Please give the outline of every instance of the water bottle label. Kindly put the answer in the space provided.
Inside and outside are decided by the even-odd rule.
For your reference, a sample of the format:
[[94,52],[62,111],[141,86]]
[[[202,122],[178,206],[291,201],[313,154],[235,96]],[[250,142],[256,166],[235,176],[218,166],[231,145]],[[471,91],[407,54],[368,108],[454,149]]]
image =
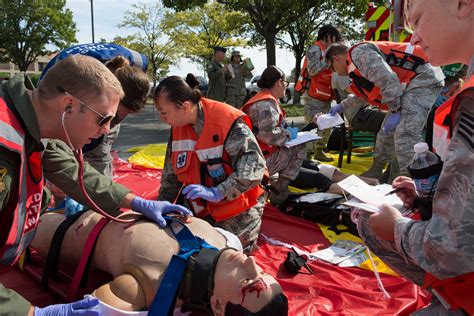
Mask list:
[[416,190],[419,196],[428,196],[430,193],[434,193],[436,190],[436,183],[438,179],[438,174],[426,178],[420,179],[413,179],[415,184]]

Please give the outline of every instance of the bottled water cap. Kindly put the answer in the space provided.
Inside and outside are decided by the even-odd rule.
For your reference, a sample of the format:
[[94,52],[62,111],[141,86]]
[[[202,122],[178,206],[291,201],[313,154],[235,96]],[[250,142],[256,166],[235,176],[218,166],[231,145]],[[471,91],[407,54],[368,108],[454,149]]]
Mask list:
[[425,152],[429,150],[429,148],[428,144],[424,142],[421,142],[414,145],[414,150],[416,153],[420,153]]

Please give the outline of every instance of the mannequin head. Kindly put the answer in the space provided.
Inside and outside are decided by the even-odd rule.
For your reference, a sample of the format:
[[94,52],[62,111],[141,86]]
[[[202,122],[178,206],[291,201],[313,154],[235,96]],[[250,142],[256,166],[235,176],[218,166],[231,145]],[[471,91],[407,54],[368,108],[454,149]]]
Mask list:
[[229,315],[229,311],[240,311],[245,310],[251,313],[257,313],[263,309],[270,308],[274,305],[273,315],[287,315],[287,303],[285,308],[286,297],[282,293],[282,289],[275,279],[270,275],[264,272],[256,263],[253,257],[248,257],[241,252],[230,249],[223,252],[220,256],[215,268],[214,279],[214,288],[210,304],[215,315]]

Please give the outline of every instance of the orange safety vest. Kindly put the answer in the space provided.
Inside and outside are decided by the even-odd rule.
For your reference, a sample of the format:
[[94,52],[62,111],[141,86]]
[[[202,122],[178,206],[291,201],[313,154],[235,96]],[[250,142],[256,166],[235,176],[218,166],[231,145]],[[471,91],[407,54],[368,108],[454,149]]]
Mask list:
[[446,308],[450,310],[462,309],[470,315],[474,315],[474,303],[472,291],[474,288],[474,272],[470,272],[462,275],[441,280],[426,272],[423,287],[424,288],[430,288],[435,296],[439,299]]
[[[472,298],[472,289],[474,289],[474,272],[470,272],[462,275],[441,280],[426,272],[423,288],[432,288],[433,293],[438,297],[445,307],[452,309],[456,309],[461,308],[469,314],[474,314],[474,301]],[[433,138],[435,150],[442,158],[445,157],[447,149],[455,127],[454,118],[461,100],[463,91],[470,89],[474,89],[474,76],[471,76],[466,82],[461,90],[455,95],[449,99],[436,110],[434,122],[434,133]]]
[[[295,85],[295,90],[301,93],[307,92],[310,97],[323,101],[328,101],[334,98],[333,91],[331,83],[332,77],[332,72],[329,68],[324,69],[319,72],[314,76],[310,76],[307,69],[308,58],[305,56],[301,70],[300,75]],[[317,40],[313,45],[319,46],[323,55],[324,55],[324,48],[322,44]],[[322,55],[320,60],[324,60]]]
[[[278,100],[267,90],[262,90],[250,99],[242,106],[241,110],[247,114],[249,107],[259,101],[270,99],[276,103],[279,115],[279,124],[283,129],[284,119],[286,115],[285,111],[281,108]],[[280,147],[269,145],[257,139],[259,145],[265,157],[269,156]]]
[[435,151],[441,158],[444,162],[447,154],[447,151],[454,128],[454,115],[456,112],[462,97],[461,95],[463,91],[470,89],[474,89],[474,75],[472,75],[465,83],[460,91],[450,98],[437,109],[435,113],[433,129],[433,146]]
[[[230,130],[237,119],[242,118],[251,129],[250,119],[241,111],[224,103],[201,97],[202,108],[204,113],[205,123],[199,138],[191,125],[172,128],[171,160],[174,172],[180,182],[185,185],[194,184],[201,184],[208,187],[215,186],[224,181],[227,176],[235,172],[231,164],[229,155],[225,151],[225,142]],[[197,216],[203,217],[209,214],[217,221],[222,221],[235,216],[247,210],[257,204],[257,199],[265,192],[261,186],[257,185],[232,200],[225,200],[215,203],[199,199],[189,201]],[[225,177],[217,184],[209,172],[211,167],[223,164]]]
[[348,54],[348,72],[351,79],[350,88],[354,94],[366,100],[371,104],[387,110],[388,106],[382,103],[382,97],[380,88],[370,81],[362,76],[358,68],[354,63],[351,54],[354,48],[362,44],[370,43],[375,45],[385,57],[385,60],[390,67],[397,75],[401,84],[405,88],[416,75],[416,71],[417,67],[428,62],[428,58],[423,51],[420,46],[413,46],[409,43],[387,42],[362,42],[350,48]]
[[[20,122],[15,115],[8,107],[4,99],[0,95],[0,145],[8,150],[18,153],[21,160],[20,171],[18,185],[18,192],[11,192],[11,196],[16,196],[18,202],[5,209],[0,212],[0,264],[4,266],[9,266],[15,263],[25,248],[29,246],[34,236],[39,219],[41,207],[43,183],[41,152],[33,152],[28,158],[25,149],[25,132]],[[4,183],[0,181],[0,189],[4,189]]]

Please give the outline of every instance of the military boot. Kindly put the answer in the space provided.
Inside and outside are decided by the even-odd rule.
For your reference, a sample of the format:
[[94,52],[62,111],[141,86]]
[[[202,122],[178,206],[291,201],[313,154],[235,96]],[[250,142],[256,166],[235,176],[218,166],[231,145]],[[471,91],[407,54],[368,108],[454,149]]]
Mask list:
[[383,162],[375,159],[371,167],[366,171],[359,176],[370,178],[372,178],[379,179],[382,175],[385,167],[385,163]]
[[290,194],[290,190],[289,192],[288,185],[290,184],[291,180],[285,177],[279,177],[277,181],[273,183],[272,183],[270,192],[269,196],[270,200],[270,203],[276,206],[279,205],[283,204],[289,196]]
[[335,160],[331,157],[326,155],[325,154],[322,150],[319,150],[315,152],[313,157],[315,158],[313,159],[323,162],[331,162]]

